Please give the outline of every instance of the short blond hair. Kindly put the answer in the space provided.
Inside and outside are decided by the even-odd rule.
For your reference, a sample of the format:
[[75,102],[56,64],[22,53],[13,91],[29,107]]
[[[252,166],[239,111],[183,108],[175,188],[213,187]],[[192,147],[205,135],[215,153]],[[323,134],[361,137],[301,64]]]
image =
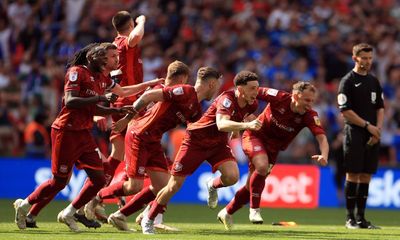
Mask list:
[[167,71],[167,78],[172,78],[172,79],[182,75],[189,76],[190,72],[189,68],[185,63],[176,60],[170,64],[169,65]]

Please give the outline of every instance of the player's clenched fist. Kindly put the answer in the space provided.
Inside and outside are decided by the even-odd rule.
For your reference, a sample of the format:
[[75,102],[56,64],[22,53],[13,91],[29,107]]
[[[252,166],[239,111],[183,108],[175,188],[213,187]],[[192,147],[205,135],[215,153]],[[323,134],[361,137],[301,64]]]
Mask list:
[[135,22],[138,24],[142,22],[144,23],[146,19],[144,15],[141,15],[135,19]]
[[254,120],[250,122],[249,121],[249,125],[248,129],[252,130],[256,130],[256,131],[260,129],[262,125],[261,121],[257,119]]

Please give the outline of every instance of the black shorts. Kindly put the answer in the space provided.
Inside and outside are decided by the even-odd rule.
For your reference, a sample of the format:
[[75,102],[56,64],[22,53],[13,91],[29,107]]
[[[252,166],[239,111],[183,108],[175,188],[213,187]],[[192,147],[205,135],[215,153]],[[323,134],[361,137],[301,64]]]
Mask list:
[[350,125],[346,124],[344,128],[344,139],[343,143],[344,157],[344,168],[346,173],[365,173],[372,174],[376,173],[378,167],[379,153],[379,143],[369,147],[366,143],[367,143],[371,135],[367,130],[360,127]]

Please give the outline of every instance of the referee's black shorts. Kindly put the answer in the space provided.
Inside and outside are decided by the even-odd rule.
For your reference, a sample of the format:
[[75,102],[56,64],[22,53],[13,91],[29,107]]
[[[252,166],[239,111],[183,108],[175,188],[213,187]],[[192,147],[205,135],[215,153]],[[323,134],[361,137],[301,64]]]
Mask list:
[[367,173],[372,174],[376,173],[378,167],[379,155],[379,143],[372,146],[367,146],[367,143],[371,135],[367,130],[357,126],[346,124],[344,128],[344,139],[343,143],[344,157],[344,168],[346,172],[351,173]]

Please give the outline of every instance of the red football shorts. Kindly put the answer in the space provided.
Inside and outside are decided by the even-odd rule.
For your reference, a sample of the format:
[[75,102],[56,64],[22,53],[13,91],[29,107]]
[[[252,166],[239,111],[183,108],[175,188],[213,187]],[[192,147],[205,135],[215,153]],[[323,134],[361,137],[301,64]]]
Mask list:
[[178,152],[174,162],[171,170],[171,174],[175,176],[186,176],[190,175],[206,160],[212,167],[212,171],[216,172],[221,164],[227,161],[236,161],[232,153],[231,148],[227,144],[223,144],[212,146],[204,146],[200,143],[195,143],[189,140],[189,141],[185,139],[182,144]]
[[168,160],[165,154],[160,142],[146,142],[144,141],[134,134],[130,132],[126,135],[125,140],[125,154],[126,172],[129,178],[144,178],[145,176],[146,170],[168,172],[169,166]]
[[92,135],[89,130],[72,131],[68,131],[52,128],[51,132],[52,148],[52,172],[54,176],[66,177],[70,175],[75,164],[78,169],[83,169],[87,168],[95,170],[103,170],[103,165],[99,149]]
[[268,156],[268,160],[269,164],[271,164],[275,165],[277,157],[279,152],[275,152],[269,151],[267,146],[263,143],[267,142],[261,140],[255,136],[244,135],[242,139],[242,147],[244,152],[248,158],[249,160],[249,169],[254,170],[254,166],[252,163],[252,159],[256,156],[261,154],[265,154]]

